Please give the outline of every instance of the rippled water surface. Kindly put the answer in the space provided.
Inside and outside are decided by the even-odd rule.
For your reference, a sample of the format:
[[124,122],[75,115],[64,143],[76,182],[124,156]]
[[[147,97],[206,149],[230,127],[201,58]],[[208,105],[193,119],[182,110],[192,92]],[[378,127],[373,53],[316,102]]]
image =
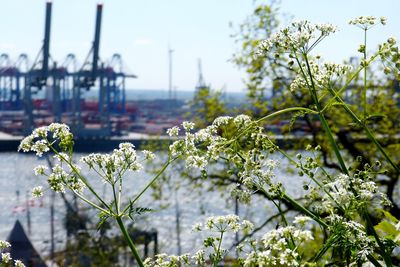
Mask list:
[[[51,192],[46,192],[44,197],[40,200],[31,201],[30,189],[38,185],[47,186],[44,177],[36,177],[32,170],[38,164],[47,165],[46,160],[37,158],[32,154],[12,153],[0,153],[0,239],[5,239],[9,233],[15,221],[19,218],[28,234],[28,213],[30,214],[31,228],[29,236],[40,254],[45,255],[49,253],[50,225],[50,204],[54,202],[55,212],[54,224],[55,230],[56,249],[62,249],[65,243],[66,235],[64,228],[65,204],[59,195],[55,195],[55,200],[51,202]],[[151,191],[147,192],[140,201],[140,206],[154,208],[156,212],[137,219],[136,226],[144,230],[157,229],[159,237],[159,252],[177,253],[176,240],[176,211],[179,210],[181,227],[182,252],[189,252],[201,247],[201,238],[198,233],[192,233],[191,228],[194,223],[203,221],[207,217],[211,215],[222,215],[234,213],[234,204],[232,200],[226,201],[220,196],[225,193],[219,191],[211,192],[204,190],[209,187],[205,184],[203,190],[194,190],[187,186],[186,181],[182,181],[174,171],[169,171],[174,180],[171,186],[167,186],[163,194],[165,199],[161,201],[155,201],[151,196]],[[255,199],[252,203],[251,208],[240,205],[239,210],[239,216],[249,218],[257,225],[262,223],[264,219],[274,212],[272,206],[262,199]],[[133,174],[129,174],[124,178],[126,199],[138,192],[147,184],[151,177],[147,171]],[[277,177],[284,182],[289,192],[296,193],[301,189],[302,182],[297,176],[289,175],[277,170]],[[93,174],[83,170],[88,180],[103,197],[111,199],[111,191]],[[94,213],[90,211],[85,211],[94,223],[97,219]],[[288,165],[284,159],[277,158],[283,166]],[[84,204],[80,204],[83,211],[88,207]],[[179,184],[179,190],[173,189]],[[77,155],[78,158],[83,155]]]

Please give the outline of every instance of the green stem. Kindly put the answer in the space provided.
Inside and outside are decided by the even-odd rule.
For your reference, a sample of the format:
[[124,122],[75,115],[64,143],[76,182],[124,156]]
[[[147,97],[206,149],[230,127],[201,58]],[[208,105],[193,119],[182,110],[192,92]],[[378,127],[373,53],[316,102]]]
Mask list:
[[367,255],[368,260],[372,263],[374,264],[374,266],[380,267],[384,267],[371,255]]
[[[308,176],[311,180],[317,184],[331,199],[333,201],[337,204],[338,208],[342,211],[344,211],[342,207],[339,204],[333,197],[330,193],[316,178],[312,176]],[[297,164],[297,162],[283,150],[277,147],[276,149],[294,165],[296,166]],[[329,179],[332,181],[332,179],[323,167],[320,167],[320,168],[328,178]]]
[[316,215],[304,207],[299,203],[295,200],[293,199],[289,196],[284,193],[283,194],[282,198],[284,199],[293,205],[297,210],[302,212],[310,217],[318,223],[325,228],[328,228],[328,224],[327,224],[323,221]]
[[133,255],[137,262],[140,267],[144,267],[143,261],[141,259],[130,236],[125,227],[120,216],[115,217],[115,218],[118,224],[123,235],[125,240],[127,241],[128,245],[130,248]]
[[116,194],[115,186],[116,185],[112,184],[112,189],[113,193],[114,203],[116,209],[116,213],[119,217],[120,214],[119,211],[119,207],[118,200]]
[[119,183],[118,198],[118,210],[119,212],[121,208],[121,204],[122,190],[122,175],[120,175],[119,179]]
[[391,267],[393,266],[392,263],[390,256],[391,255],[388,255],[386,251],[385,246],[381,241],[377,233],[376,232],[369,215],[367,211],[365,210],[362,211],[363,216],[366,221],[367,227],[371,232],[377,242],[379,247],[379,251],[381,255],[385,262],[386,266]]
[[75,195],[79,197],[82,200],[93,207],[107,214],[111,215],[110,211],[102,208],[89,200],[79,193],[74,190],[71,189]]
[[110,206],[106,203],[104,201],[94,190],[87,181],[80,173],[73,164],[62,155],[48,142],[49,144],[50,149],[58,156],[69,165],[71,169],[79,178],[85,185],[94,196],[109,210],[111,211],[112,210]]
[[[333,136],[333,134],[322,112],[321,111],[321,107],[317,97],[316,90],[313,77],[307,56],[307,54],[304,54],[304,56],[307,68],[307,72],[311,80],[311,87],[309,87],[310,92],[315,105],[316,105],[318,111],[318,115],[320,119],[320,121],[327,135],[335,154],[338,160],[340,165],[343,172],[344,173],[348,175],[349,173],[344,161],[342,157],[338,146]],[[307,76],[303,77],[307,80]],[[305,75],[303,70],[303,75]],[[301,64],[300,67],[302,69]]]
[[292,107],[290,108],[286,108],[282,110],[277,111],[263,117],[257,120],[256,123],[258,123],[264,120],[269,119],[271,118],[279,115],[282,114],[295,111],[304,111],[308,113],[312,113],[317,114],[317,112],[311,109],[302,107]]
[[364,69],[364,75],[363,80],[364,84],[363,93],[363,104],[364,116],[364,120],[367,116],[367,67],[366,63],[367,57],[366,45],[367,37],[367,29],[364,29],[364,46],[363,57],[364,61],[363,64],[365,64]]
[[144,193],[161,175],[170,164],[178,158],[179,157],[175,157],[177,158],[169,159],[159,171],[156,175],[147,185],[130,203],[130,204],[126,206],[122,213],[123,214],[127,213],[126,212]]
[[[264,120],[270,119],[276,116],[286,113],[296,111],[304,111],[308,113],[312,113],[317,114],[317,112],[311,109],[302,107],[293,107],[289,108],[286,108],[282,110],[277,111],[260,118],[253,123],[259,123]],[[233,139],[226,143],[228,144],[233,142],[237,140],[242,136],[250,129],[251,129],[252,125],[250,125],[236,136],[237,137]]]
[[[355,78],[358,76],[361,71],[369,65],[380,55],[381,51],[379,51],[374,55],[368,60],[369,61],[365,63],[365,67],[362,67],[360,68],[356,71],[353,74],[340,89],[336,92],[335,97],[338,96],[344,92]],[[325,106],[322,110],[323,111],[330,106],[330,105],[334,100],[336,98],[330,98],[327,102]],[[325,94],[319,99],[320,101],[324,96],[325,98]]]
[[363,126],[364,130],[369,139],[372,140],[372,141],[378,149],[394,168],[397,172],[398,174],[400,173],[400,169],[398,165],[394,163],[390,156],[388,155],[384,149],[380,144],[376,138],[375,138],[373,134],[367,126]]
[[221,247],[222,243],[223,236],[224,232],[222,231],[221,230],[220,238],[216,253],[216,256],[213,262],[213,266],[216,267],[218,266],[218,264],[222,259],[220,252]]
[[343,100],[340,96],[338,96],[334,90],[332,88],[328,88],[329,91],[336,100],[341,103],[343,108],[347,113],[353,120],[355,122],[361,127],[362,127],[368,137],[375,145],[385,158],[392,166],[397,172],[398,173],[400,173],[400,167],[396,165],[389,155],[386,152],[369,129],[357,116],[348,106]]

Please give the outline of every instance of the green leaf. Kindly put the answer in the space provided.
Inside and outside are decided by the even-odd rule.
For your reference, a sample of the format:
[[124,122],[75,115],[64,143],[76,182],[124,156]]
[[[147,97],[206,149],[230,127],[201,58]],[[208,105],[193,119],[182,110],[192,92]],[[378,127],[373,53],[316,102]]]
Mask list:
[[399,232],[393,224],[387,221],[383,221],[374,227],[377,230],[387,234],[393,237],[397,236],[399,233]]
[[376,209],[380,212],[384,214],[385,218],[396,224],[400,221],[389,212],[385,210],[381,209]]
[[99,215],[99,221],[96,226],[96,230],[97,228],[98,232],[107,221],[110,217],[110,215],[103,212],[102,211]]
[[131,203],[128,212],[127,216],[132,220],[134,220],[134,217],[137,216],[141,215],[145,213],[152,212],[156,211],[154,210],[149,208],[141,207],[133,207],[133,203]]
[[368,118],[364,119],[367,121],[372,121],[376,122],[380,121],[385,118],[388,117],[384,114],[372,114],[366,117]]

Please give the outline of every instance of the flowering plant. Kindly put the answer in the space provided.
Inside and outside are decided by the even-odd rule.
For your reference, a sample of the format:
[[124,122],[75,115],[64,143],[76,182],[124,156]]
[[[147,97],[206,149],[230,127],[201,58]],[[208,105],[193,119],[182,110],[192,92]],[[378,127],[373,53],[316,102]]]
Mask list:
[[[381,58],[395,66],[383,72],[398,71],[400,56],[395,40],[391,38],[380,46],[378,52],[371,57],[367,56],[366,43],[359,48],[364,58],[355,70],[353,66],[331,63],[321,63],[319,58],[312,56],[312,50],[337,29],[331,24],[313,24],[307,21],[295,22],[260,43],[257,57],[271,56],[278,58],[285,58],[289,68],[296,72],[288,91],[305,90],[312,103],[306,106],[294,106],[276,111],[258,119],[245,115],[217,117],[210,126],[196,131],[193,123],[185,122],[168,130],[170,137],[183,136],[170,145],[166,162],[147,185],[124,206],[121,200],[123,193],[123,173],[140,171],[143,162],[155,158],[151,152],[145,151],[141,158],[131,143],[123,143],[110,154],[93,154],[81,158],[80,162],[96,173],[103,182],[110,186],[113,194],[113,200],[110,204],[103,200],[81,173],[79,166],[73,162],[73,137],[66,125],[58,124],[38,128],[21,142],[20,151],[34,151],[39,156],[52,151],[60,162],[49,171],[43,166],[35,167],[35,173],[47,177],[49,188],[59,193],[68,189],[85,202],[98,210],[102,221],[112,218],[116,221],[139,266],[174,266],[191,265],[204,266],[209,263],[217,267],[229,253],[223,247],[223,238],[227,232],[249,231],[253,224],[234,215],[213,217],[208,219],[204,225],[195,225],[196,230],[205,229],[215,233],[204,240],[204,248],[193,255],[186,254],[177,256],[159,255],[154,259],[142,260],[124,225],[123,219],[136,217],[138,200],[143,194],[176,159],[182,159],[188,169],[201,171],[206,178],[211,163],[224,162],[230,167],[226,171],[227,175],[237,175],[239,182],[230,188],[231,195],[243,202],[249,204],[254,193],[260,193],[278,209],[280,219],[277,229],[268,231],[258,240],[250,239],[238,246],[238,264],[242,266],[318,266],[326,263],[331,266],[360,266],[369,262],[376,266],[393,266],[392,251],[399,243],[398,235],[386,236],[384,224],[374,225],[371,214],[392,204],[376,183],[374,178],[380,173],[381,163],[359,165],[351,169],[333,134],[334,121],[328,121],[326,114],[335,106],[339,106],[381,154],[385,165],[398,176],[400,172],[399,165],[381,144],[368,122],[366,69],[377,59]],[[300,154],[292,156],[277,145],[264,126],[267,120],[286,114],[299,112],[318,121],[329,143],[307,147],[308,152],[317,154],[327,146],[331,148],[339,170],[328,169],[314,156]],[[274,153],[281,153],[307,180],[307,195],[309,202],[296,199],[287,192],[275,171],[279,164],[269,156]],[[364,86],[361,104],[362,112],[354,111],[341,95],[360,72],[364,72]],[[385,24],[386,20],[369,17],[360,17],[350,22],[366,31],[378,23]],[[291,224],[281,205],[289,207],[299,214]],[[310,252],[301,248],[317,241],[318,247]],[[43,188],[35,187],[32,193],[37,196],[42,195]],[[397,218],[387,222],[398,230]],[[91,198],[84,196],[87,191],[91,194]]]

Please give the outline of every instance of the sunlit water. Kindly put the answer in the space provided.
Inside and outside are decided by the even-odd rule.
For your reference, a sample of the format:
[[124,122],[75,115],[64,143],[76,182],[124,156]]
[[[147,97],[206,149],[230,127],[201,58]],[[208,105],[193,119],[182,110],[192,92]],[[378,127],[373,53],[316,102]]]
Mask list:
[[[200,248],[202,243],[201,234],[192,232],[192,227],[195,223],[204,221],[208,216],[234,214],[234,202],[230,200],[226,201],[228,193],[219,191],[209,192],[205,190],[206,184],[203,189],[193,190],[180,180],[176,172],[170,169],[170,173],[175,179],[174,187],[179,183],[181,187],[177,190],[171,188],[164,191],[164,200],[155,202],[151,195],[151,191],[146,192],[141,199],[139,205],[143,207],[147,207],[157,210],[146,216],[137,218],[135,226],[144,230],[156,229],[158,233],[159,243],[159,252],[172,253],[177,253],[176,211],[178,202],[180,216],[181,240],[182,252],[193,252]],[[30,201],[30,189],[38,185],[46,186],[45,178],[33,175],[33,168],[39,164],[47,165],[46,160],[37,158],[33,154],[11,153],[0,153],[0,239],[6,239],[16,220],[20,220],[28,235],[27,218],[27,207],[29,206],[31,222],[31,232],[29,236],[35,247],[42,256],[50,254],[50,214],[51,192],[46,192],[44,197],[40,200]],[[264,199],[254,198],[250,207],[239,205],[239,215],[252,221],[257,226],[277,211]],[[55,209],[55,219],[54,217],[56,250],[62,250],[65,244],[66,234],[64,227],[65,206],[60,196],[56,195],[54,203]],[[124,179],[125,199],[133,196],[143,188],[151,179],[151,175],[145,171],[138,173],[126,175]],[[283,182],[288,192],[297,195],[301,193],[303,180],[297,176],[277,170],[276,177]],[[111,200],[112,194],[110,189],[94,175],[83,170],[90,183],[94,186],[101,196]],[[97,221],[94,211],[86,211],[93,222]],[[280,161],[281,169],[288,164],[284,158],[276,157]],[[233,235],[227,239],[227,243],[233,242]],[[87,208],[86,204],[80,203],[81,208]],[[83,155],[77,155],[78,158]]]

